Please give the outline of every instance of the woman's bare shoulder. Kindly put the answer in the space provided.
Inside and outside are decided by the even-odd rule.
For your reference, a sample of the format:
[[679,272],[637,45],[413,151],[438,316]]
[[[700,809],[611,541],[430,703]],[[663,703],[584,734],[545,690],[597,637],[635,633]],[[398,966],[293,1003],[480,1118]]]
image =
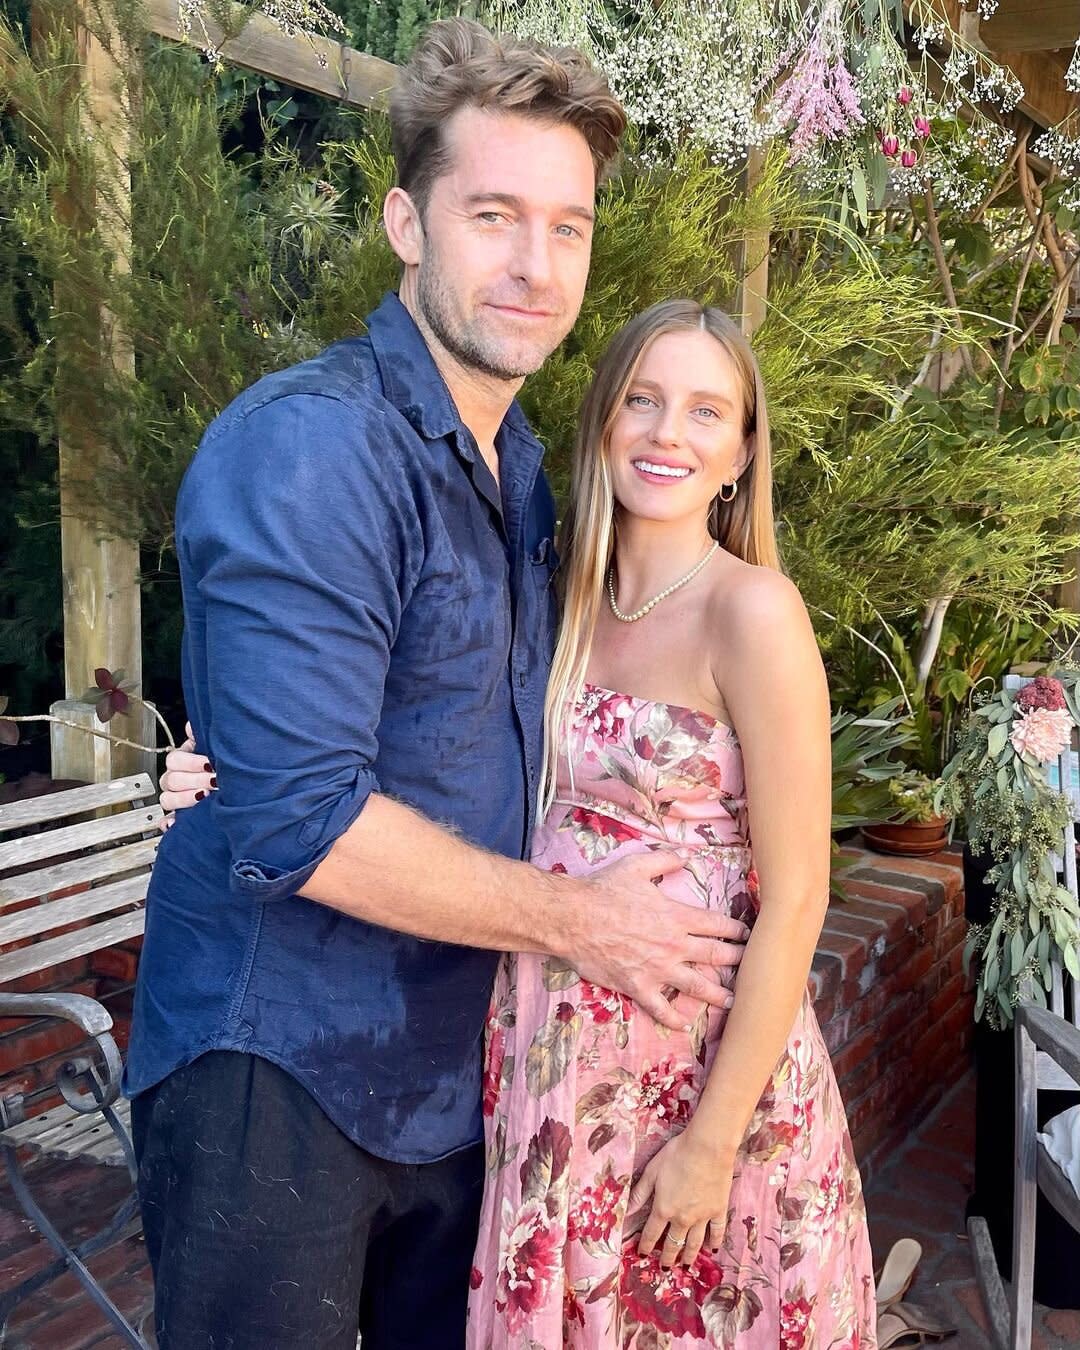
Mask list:
[[752,564],[729,555],[724,572],[716,574],[710,598],[710,606],[714,618],[721,623],[728,636],[735,637],[745,632],[759,633],[763,626],[779,625],[782,630],[791,629],[809,630],[809,618],[804,600],[798,588],[790,578],[773,568]]

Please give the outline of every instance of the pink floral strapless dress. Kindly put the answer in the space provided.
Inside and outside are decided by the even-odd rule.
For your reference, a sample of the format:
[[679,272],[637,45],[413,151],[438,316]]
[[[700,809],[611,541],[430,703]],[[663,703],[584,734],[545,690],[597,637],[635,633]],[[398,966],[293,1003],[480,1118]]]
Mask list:
[[[632,1181],[655,1152],[690,1120],[723,1031],[724,1015],[684,998],[690,1033],[670,1033],[620,995],[586,982],[559,960],[512,954],[499,967],[487,1029],[484,1105],[487,1148],[487,1181],[473,1275],[467,1340],[468,1350],[688,1350],[692,1347],[735,1347],[739,1350],[871,1350],[875,1345],[875,1293],[861,1185],[833,1072],[809,998],[804,999],[786,1046],[763,1092],[737,1158],[724,1248],[715,1256],[704,1250],[691,1268],[662,1269],[656,1253],[640,1258],[625,1212]],[[691,853],[685,869],[665,882],[665,892],[699,907],[722,910],[753,924],[756,902],[740,748],[733,730],[704,714],[587,685],[573,717],[574,774],[560,765],[557,800],[534,838],[533,861],[543,868],[579,875],[634,852],[677,846]]]

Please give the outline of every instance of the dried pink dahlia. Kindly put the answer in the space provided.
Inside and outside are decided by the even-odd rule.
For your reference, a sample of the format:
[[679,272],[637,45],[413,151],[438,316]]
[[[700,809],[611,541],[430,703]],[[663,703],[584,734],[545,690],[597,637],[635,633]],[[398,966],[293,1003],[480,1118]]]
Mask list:
[[1038,708],[1054,711],[1068,708],[1062,684],[1055,678],[1044,676],[1038,676],[1021,690],[1016,699],[1017,706],[1023,710],[1028,711]]

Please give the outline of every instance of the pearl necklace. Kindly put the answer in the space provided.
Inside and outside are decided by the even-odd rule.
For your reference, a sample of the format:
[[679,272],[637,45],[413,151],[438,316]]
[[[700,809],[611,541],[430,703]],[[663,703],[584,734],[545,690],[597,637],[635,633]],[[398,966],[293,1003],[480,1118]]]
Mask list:
[[615,618],[624,623],[631,623],[639,620],[649,613],[657,604],[693,579],[706,565],[719,548],[719,543],[714,541],[712,546],[701,560],[686,574],[663,590],[632,614],[624,614],[617,605],[614,586],[614,567],[610,564],[607,574],[607,594],[611,611]]

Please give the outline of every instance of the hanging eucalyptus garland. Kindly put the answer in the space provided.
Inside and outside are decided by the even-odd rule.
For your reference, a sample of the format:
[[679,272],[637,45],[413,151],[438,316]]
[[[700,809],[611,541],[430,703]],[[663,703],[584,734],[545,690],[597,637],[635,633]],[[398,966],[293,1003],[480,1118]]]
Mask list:
[[1078,716],[1079,671],[1058,671],[1053,678],[1042,676],[1015,692],[1004,689],[972,711],[955,754],[943,770],[937,809],[965,820],[972,852],[993,859],[985,878],[995,891],[989,922],[971,927],[965,949],[965,964],[977,966],[975,1017],[999,1028],[1009,1025],[1027,980],[1034,998],[1045,1007],[1056,957],[1074,978],[1080,980],[1080,910],[1071,891],[1059,881],[1054,860],[1064,846],[1073,848],[1071,798],[1051,785],[1047,769],[1069,747]]

